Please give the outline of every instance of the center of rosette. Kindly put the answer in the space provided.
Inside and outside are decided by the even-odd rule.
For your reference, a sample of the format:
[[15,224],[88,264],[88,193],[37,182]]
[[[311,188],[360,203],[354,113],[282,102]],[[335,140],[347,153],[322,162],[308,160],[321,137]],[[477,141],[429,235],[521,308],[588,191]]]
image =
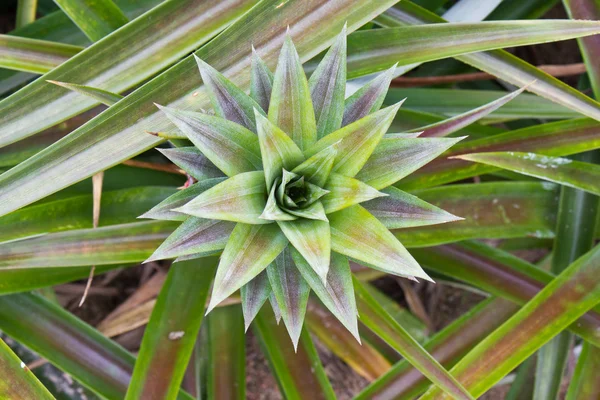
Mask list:
[[294,220],[298,218],[303,218],[323,220],[327,220],[322,204],[319,200],[329,192],[329,191],[307,181],[305,177],[283,169],[281,177],[276,178],[269,194],[266,206],[261,216],[264,219],[277,221]]

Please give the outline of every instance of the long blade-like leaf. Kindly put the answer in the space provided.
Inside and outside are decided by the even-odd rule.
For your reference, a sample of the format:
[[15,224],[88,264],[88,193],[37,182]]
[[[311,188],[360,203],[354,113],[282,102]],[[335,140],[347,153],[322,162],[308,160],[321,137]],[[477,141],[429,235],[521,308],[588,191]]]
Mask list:
[[[171,128],[150,102],[179,106],[193,98],[197,107],[206,107],[209,103],[205,86],[198,89],[199,79],[194,60],[190,57],[138,90],[71,135],[68,141],[59,142],[45,150],[0,179],[0,193],[11,192],[10,199],[2,197],[0,201],[0,215],[4,214],[70,185],[131,156],[154,146],[159,141],[143,131],[163,131]],[[328,2],[325,13],[321,1],[299,2],[288,2],[276,8],[281,3],[277,0],[268,0],[260,3],[219,37],[195,54],[219,70],[227,69],[226,74],[234,83],[243,88],[248,88],[249,55],[252,42],[260,49],[265,48],[261,55],[269,66],[274,65],[286,24],[295,20],[291,32],[302,61],[312,58],[326,47],[341,30],[343,23],[347,21],[349,31],[357,28],[393,4],[395,0],[386,0],[378,2],[346,1],[337,0]],[[5,129],[12,132],[10,137],[15,140],[43,127],[37,123],[18,133],[5,125]],[[27,98],[22,105],[10,109],[19,114],[25,109],[35,108],[31,99]],[[43,114],[38,117],[27,115],[26,121],[42,120]],[[146,38],[153,44],[161,41],[151,34]],[[182,12],[187,19],[190,15],[188,9],[184,7]],[[164,90],[163,82],[170,82],[170,90]],[[147,46],[146,41],[134,41],[138,45]],[[106,85],[101,88],[119,92],[114,88]],[[172,7],[174,2],[167,2],[162,7]],[[73,95],[73,102],[80,103],[81,99]],[[305,23],[320,29],[306,29]],[[11,99],[12,106],[18,103],[16,97]],[[73,105],[70,100],[68,105],[63,109],[71,109]],[[27,175],[35,170],[36,178]],[[101,44],[110,44],[107,37]],[[36,164],[44,170],[43,174],[37,169]],[[193,15],[213,15],[205,12]],[[30,183],[35,190],[26,189]],[[155,18],[145,18],[148,23]],[[123,30],[135,24],[131,22]],[[78,68],[86,69],[78,62]],[[82,168],[71,168],[75,164]],[[322,23],[327,20],[326,29]],[[158,21],[166,20],[157,16]],[[16,121],[22,119],[16,115]],[[36,93],[36,98],[43,97]],[[200,24],[206,22],[201,18]],[[20,121],[18,125],[25,128]]]
[[146,329],[129,387],[125,399],[141,399],[157,397],[167,399],[176,398],[202,322],[206,302],[218,260],[217,258],[205,258],[197,260],[178,262],[172,265],[157,301]]
[[200,352],[208,350],[208,358],[206,376],[206,385],[207,399],[221,399],[242,400],[246,399],[245,392],[246,377],[245,372],[245,342],[242,313],[238,304],[215,309],[212,313],[207,316],[206,324],[208,340],[206,347],[201,348]]
[[[116,93],[120,93],[137,85],[176,61],[205,42],[246,11],[256,2],[251,0],[204,1],[198,0],[180,0],[161,4],[146,15],[133,21],[115,34],[111,34],[103,40],[91,46],[58,68],[3,101],[0,120],[11,135],[0,135],[0,146],[12,143],[62,121],[91,107],[95,101],[73,93],[65,93],[64,89],[48,84],[46,80],[63,81],[95,87]],[[120,57],[114,57],[117,48]],[[32,112],[23,110],[24,105]],[[160,102],[160,98],[150,100]],[[195,35],[188,34],[193,30]]]
[[490,153],[484,153],[464,154],[456,157],[463,160],[481,163],[562,184],[571,187],[579,189],[598,195],[600,194],[600,185],[597,184],[600,180],[600,166],[590,163],[575,161],[565,158],[544,156],[532,153],[510,152],[492,152]]
[[0,35],[0,67],[21,71],[37,73],[45,73],[54,68],[60,65],[81,51],[83,49],[78,46],[27,38],[23,38],[6,35]]
[[[580,258],[550,283],[512,317],[467,354],[451,371],[475,396],[480,396],[549,340],[568,326],[587,311],[600,302],[600,246]],[[433,387],[420,399],[448,398]]]
[[332,400],[336,398],[330,383],[322,366],[311,338],[307,330],[303,329],[297,351],[294,351],[293,347],[289,345],[289,334],[283,326],[276,323],[274,315],[267,307],[263,307],[255,319],[254,332],[258,338],[262,349],[269,363],[271,370],[277,381],[281,392],[285,398],[294,399]]
[[35,376],[17,356],[11,350],[1,338],[0,341],[0,371],[3,377],[0,383],[0,397],[4,399],[30,399],[51,400],[55,398],[52,395],[39,381]]
[[[568,85],[505,51],[496,50],[488,52],[462,55],[455,58],[491,74],[501,79],[520,87],[527,85],[536,80],[528,89],[530,91],[557,103],[593,118],[600,119],[600,107],[598,103]],[[388,27],[393,26],[438,23],[446,21],[435,14],[430,12],[407,1],[403,1],[385,13],[385,21],[381,22]]]
[[403,356],[436,385],[454,398],[461,399],[474,399],[452,376],[401,326],[394,320],[368,292],[358,280],[354,277],[354,285],[357,297],[358,309],[361,321]]
[[93,42],[97,41],[128,22],[128,19],[112,0],[103,0],[91,2],[82,0],[54,0],[59,6],[87,36]]
[[600,397],[600,382],[597,378],[597,372],[600,367],[600,348],[583,342],[583,346],[566,396],[566,400],[592,399]]

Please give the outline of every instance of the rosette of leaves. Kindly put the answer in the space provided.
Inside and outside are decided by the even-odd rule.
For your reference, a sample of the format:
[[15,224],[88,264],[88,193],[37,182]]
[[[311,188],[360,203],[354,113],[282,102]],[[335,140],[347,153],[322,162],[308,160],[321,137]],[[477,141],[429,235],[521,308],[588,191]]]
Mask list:
[[182,224],[156,251],[150,259],[191,258],[221,253],[208,311],[240,289],[246,329],[268,298],[277,317],[282,317],[294,344],[298,342],[311,289],[358,340],[357,317],[349,259],[388,273],[410,279],[431,280],[389,229],[454,221],[456,217],[393,187],[394,183],[439,155],[459,139],[453,138],[417,138],[415,134],[386,134],[401,103],[380,109],[392,76],[393,68],[375,79],[346,99],[346,35],[344,29],[308,80],[291,39],[287,34],[274,75],[254,50],[252,63],[250,96],[240,89],[209,65],[197,58],[202,79],[210,90],[214,114],[187,111],[159,106],[166,115],[195,146],[159,150],[198,181],[162,202],[143,216],[149,218],[183,220]]

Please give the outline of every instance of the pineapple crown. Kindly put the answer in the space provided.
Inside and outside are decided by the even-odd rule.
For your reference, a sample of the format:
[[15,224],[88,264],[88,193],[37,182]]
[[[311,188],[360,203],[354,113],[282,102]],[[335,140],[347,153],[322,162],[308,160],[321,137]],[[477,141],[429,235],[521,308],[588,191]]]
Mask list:
[[459,140],[455,138],[417,138],[418,134],[387,134],[401,103],[381,108],[395,67],[377,77],[346,99],[346,31],[345,27],[308,80],[288,31],[273,75],[253,47],[250,96],[205,62],[196,58],[202,78],[209,92],[215,115],[158,106],[194,146],[158,150],[198,181],[166,199],[141,217],[184,221],[179,227],[156,251],[149,260],[172,258],[183,259],[198,258],[221,253],[208,311],[240,289],[246,329],[268,298],[276,316],[283,319],[294,345],[298,343],[311,290],[358,340],[357,315],[349,259],[385,272],[410,279],[430,279],[389,229],[454,221],[458,218],[391,185],[439,155]]

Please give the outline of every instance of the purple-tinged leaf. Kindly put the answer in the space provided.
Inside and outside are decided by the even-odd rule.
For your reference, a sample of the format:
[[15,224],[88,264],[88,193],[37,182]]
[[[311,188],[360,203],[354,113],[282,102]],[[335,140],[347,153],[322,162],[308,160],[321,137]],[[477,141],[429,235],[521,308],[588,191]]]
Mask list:
[[268,117],[270,121],[288,135],[302,151],[316,142],[317,138],[315,115],[312,104],[307,80],[298,54],[289,33],[287,33],[279,57],[277,68],[275,74],[269,108]]
[[353,336],[360,344],[360,339],[357,322],[357,311],[351,272],[348,261],[345,257],[334,252],[332,254],[326,283],[324,285],[323,281],[300,254],[294,249],[292,252],[292,256],[296,265],[302,276],[322,302]]
[[260,218],[266,204],[266,193],[264,175],[262,171],[252,171],[238,174],[208,189],[183,206],[173,209],[174,211],[197,217],[209,219],[216,219],[253,224],[266,224],[272,222]]
[[415,131],[421,131],[422,133],[419,137],[441,137],[450,135],[488,115],[513,99],[523,92],[528,87],[523,87],[504,96],[494,101],[457,116],[432,124],[415,129]]
[[459,144],[446,153],[423,168],[407,177],[396,185],[403,190],[412,189],[420,189],[437,185],[491,172],[498,169],[491,166],[474,164],[470,162],[451,157],[463,154],[485,152],[511,151],[532,152],[552,156],[563,156],[600,148],[600,122],[588,119],[574,119],[563,121],[533,126]]
[[305,156],[310,157],[323,150],[328,147],[335,145],[337,152],[332,171],[347,176],[352,177],[356,175],[367,162],[378,145],[391,124],[397,111],[403,102],[401,102],[376,112],[338,130],[326,136],[313,145],[304,152]]
[[[446,368],[450,368],[465,354],[480,341],[502,324],[505,320],[516,312],[520,308],[506,300],[495,298],[491,298],[478,304],[458,319],[436,334],[422,346]],[[407,361],[403,360],[396,364],[383,376],[372,383],[354,398],[357,400],[365,400],[377,398],[383,400],[407,400],[415,398],[427,390],[431,382]]]
[[[600,245],[581,257],[543,288],[534,298],[529,301],[513,316],[473,349],[452,368],[451,372],[474,396],[481,396],[507,374],[556,335],[565,329],[594,306],[600,302]],[[421,399],[450,399],[435,388],[431,388]]]
[[331,246],[331,236],[329,223],[325,221],[306,219],[300,219],[293,221],[278,221],[278,224],[287,238],[294,247],[304,258],[321,279],[325,283],[328,271],[330,262]]
[[346,26],[336,40],[311,76],[308,82],[316,121],[317,136],[317,140],[338,129],[342,126],[342,120],[344,115],[344,111],[346,79]]
[[210,161],[228,176],[232,176],[243,172],[254,171],[262,168],[260,149],[257,136],[239,124],[217,117],[202,113],[183,111],[172,108],[159,106],[164,113]]
[[211,255],[224,249],[229,237],[235,226],[235,223],[227,221],[211,220],[193,217],[188,217],[156,250],[146,262],[174,258],[187,255],[204,253],[207,255]]
[[598,195],[600,194],[600,166],[595,164],[571,160],[567,158],[553,157],[531,153],[511,152],[491,152],[489,153],[475,153],[456,156],[458,159],[480,163],[539,178],[571,187],[579,189]]
[[245,327],[245,331],[247,331],[250,325],[268,298],[272,291],[269,282],[268,276],[266,271],[262,271],[253,279],[240,288],[241,295],[242,307]]
[[205,191],[211,188],[217,184],[223,182],[226,178],[214,178],[201,181],[185,189],[178,191],[164,200],[142,215],[138,218],[144,218],[162,220],[182,221],[190,217],[186,215],[172,210],[186,204]]
[[384,73],[379,75],[348,98],[345,101],[345,109],[342,124],[342,126],[346,126],[362,118],[379,110],[384,100],[394,73],[396,67],[395,65]]
[[331,230],[331,248],[335,251],[387,273],[409,278],[416,277],[431,281],[431,279],[402,245],[384,225],[360,205],[356,205],[329,215]]
[[[310,332],[317,337],[319,341],[335,355],[346,363],[355,371],[369,381],[372,381],[381,376],[391,368],[390,362],[382,355],[369,343],[360,343],[348,330],[342,323],[333,317],[331,312],[326,309],[316,301],[309,301],[306,317],[306,323]],[[356,319],[356,312],[352,318]],[[351,278],[349,283],[353,284]]]
[[208,343],[200,349],[200,353],[208,351],[208,362],[206,366],[206,399],[219,399],[242,400],[247,399],[245,390],[246,384],[245,361],[246,360],[245,341],[243,326],[243,316],[238,304],[220,307],[207,316],[206,327]]
[[269,366],[273,375],[276,379],[283,398],[290,399],[335,400],[336,396],[326,375],[310,335],[306,329],[302,330],[297,352],[289,344],[289,335],[283,326],[276,324],[275,317],[267,307],[263,307],[254,324],[254,332],[258,339],[263,353],[269,362]]
[[283,169],[290,171],[304,161],[304,157],[300,149],[288,135],[278,127],[257,112],[256,117],[259,144],[262,157],[262,166],[268,191],[270,191],[276,177],[280,177]]
[[197,147],[181,147],[179,148],[171,148],[165,149],[157,148],[157,150],[175,164],[197,180],[201,181],[206,179],[222,177],[225,176]]
[[208,310],[209,311],[264,270],[278,256],[288,243],[288,241],[283,233],[275,223],[264,225],[252,225],[237,223],[222,254],[217,272]]
[[357,279],[353,278],[354,286],[357,298],[357,304],[361,322],[383,339],[424,375],[443,391],[456,399],[463,399],[474,400],[473,396],[443,367],[381,306]]
[[384,137],[364,166],[357,175],[358,179],[377,189],[382,189],[395,183],[434,159],[463,138],[388,138]]
[[277,303],[277,301],[273,292],[271,291],[269,295],[269,302],[271,306],[276,322],[278,325],[280,322],[282,317],[281,312]]
[[395,229],[422,226],[438,224],[462,220],[463,218],[453,215],[408,193],[402,191],[394,187],[389,187],[381,191],[388,196],[373,199],[362,204],[366,209],[389,229]]
[[158,297],[144,335],[129,387],[125,400],[157,398],[171,399],[176,397],[195,344],[204,314],[204,309],[218,260],[216,257],[174,263],[171,267],[166,280]]
[[268,112],[274,76],[264,61],[260,57],[254,47],[252,47],[251,78],[250,95],[260,106],[265,113]]
[[228,120],[244,127],[252,132],[256,132],[255,113],[254,109],[257,108],[262,115],[266,115],[258,103],[220,73],[201,59],[194,55],[196,61],[203,81],[207,86],[209,93],[209,97],[217,115]]
[[387,195],[360,181],[337,173],[332,173],[324,188],[329,191],[321,200],[327,214],[335,212],[351,206],[377,198],[386,197]]
[[297,350],[299,338],[302,331],[306,309],[310,292],[310,288],[308,284],[302,277],[292,258],[292,248],[288,245],[266,269],[267,274],[272,291],[277,301],[282,317],[294,346],[294,349]]

